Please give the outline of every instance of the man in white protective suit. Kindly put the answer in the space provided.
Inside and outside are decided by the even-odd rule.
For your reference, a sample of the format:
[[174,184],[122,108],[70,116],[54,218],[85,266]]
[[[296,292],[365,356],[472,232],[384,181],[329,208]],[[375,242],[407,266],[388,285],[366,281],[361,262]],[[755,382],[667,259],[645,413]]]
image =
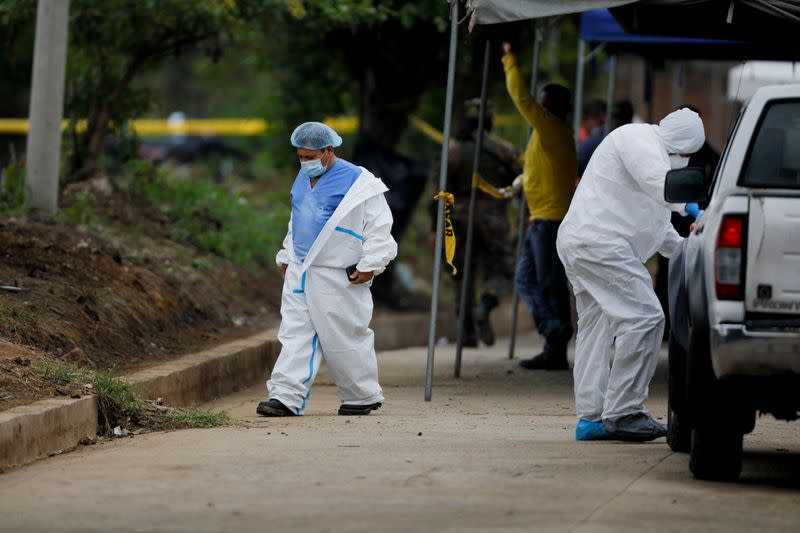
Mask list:
[[324,358],[338,389],[342,402],[338,414],[343,415],[365,415],[379,408],[384,399],[379,383],[373,331],[369,327],[373,310],[370,288],[374,276],[381,274],[397,253],[397,245],[390,233],[393,221],[384,193],[388,190],[381,180],[367,170],[336,157],[334,149],[342,144],[342,139],[333,129],[319,122],[307,122],[297,127],[291,135],[291,143],[296,148],[301,167],[291,191],[292,208],[288,231],[276,259],[284,279],[281,307],[282,320],[278,335],[282,348],[267,385],[269,399],[258,404],[257,413],[264,416],[301,416],[306,408],[312,384]]
[[[557,248],[575,296],[578,316],[574,378],[575,397],[578,420],[576,435],[577,440],[611,439],[633,441],[649,441],[666,435],[666,428],[652,419],[644,404],[658,360],[665,320],[661,306],[654,292],[651,276],[643,264],[657,252],[670,257],[682,240],[670,223],[670,211],[684,212],[686,206],[667,203],[664,198],[665,175],[671,169],[686,167],[689,156],[703,145],[705,137],[702,121],[696,113],[684,107],[668,115],[657,125],[629,124],[612,131],[594,152],[558,234]],[[616,351],[611,363],[612,343]]]

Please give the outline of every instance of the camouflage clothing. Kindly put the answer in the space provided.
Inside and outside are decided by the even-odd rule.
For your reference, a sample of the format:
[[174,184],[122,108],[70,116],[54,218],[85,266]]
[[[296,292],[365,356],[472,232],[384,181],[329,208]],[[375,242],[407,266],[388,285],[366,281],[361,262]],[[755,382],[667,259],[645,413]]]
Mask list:
[[[513,253],[508,214],[508,200],[499,200],[477,191],[473,239],[470,285],[474,287],[468,290],[467,314],[465,321],[465,340],[476,339],[475,318],[488,318],[488,313],[497,303],[497,298],[510,288],[514,274]],[[475,142],[471,139],[453,144],[450,149],[448,171],[448,191],[454,193],[456,201],[452,217],[457,243],[454,264],[459,271],[455,277],[457,290],[456,308],[459,304],[464,269]],[[479,165],[479,173],[488,183],[497,188],[510,186],[514,179],[522,170],[517,158],[517,152],[511,143],[494,136],[485,135]],[[481,305],[475,314],[475,280],[479,280],[482,290]]]

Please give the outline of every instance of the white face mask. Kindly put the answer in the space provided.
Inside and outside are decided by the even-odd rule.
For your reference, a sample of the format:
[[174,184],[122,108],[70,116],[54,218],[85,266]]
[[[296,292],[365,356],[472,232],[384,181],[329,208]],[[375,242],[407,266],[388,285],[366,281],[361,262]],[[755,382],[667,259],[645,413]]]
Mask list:
[[316,159],[305,161],[301,161],[300,164],[301,168],[304,173],[311,178],[320,176],[327,170],[326,165],[322,163],[322,159],[324,156],[324,152],[321,157]]
[[688,165],[689,161],[689,157],[676,154],[669,154],[670,169],[677,169],[684,168]]

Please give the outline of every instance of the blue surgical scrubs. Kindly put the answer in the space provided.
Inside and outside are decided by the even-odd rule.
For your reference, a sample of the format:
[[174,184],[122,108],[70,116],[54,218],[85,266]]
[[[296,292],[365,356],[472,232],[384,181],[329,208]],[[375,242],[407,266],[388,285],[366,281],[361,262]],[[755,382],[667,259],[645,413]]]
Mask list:
[[320,178],[312,189],[311,184],[311,178],[301,170],[297,176],[291,191],[292,213],[292,237],[295,254],[300,261],[304,260],[319,234],[344,197],[361,173],[361,168],[342,159],[338,159]]

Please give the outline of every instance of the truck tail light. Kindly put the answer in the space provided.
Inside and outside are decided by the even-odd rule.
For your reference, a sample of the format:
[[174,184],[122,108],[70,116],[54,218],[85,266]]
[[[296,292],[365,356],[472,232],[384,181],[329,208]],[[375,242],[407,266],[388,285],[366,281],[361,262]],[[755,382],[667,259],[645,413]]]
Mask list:
[[744,265],[745,220],[743,215],[725,215],[722,220],[718,235],[715,253],[715,283],[717,298],[725,300],[741,300],[743,296],[744,282],[743,283]]

